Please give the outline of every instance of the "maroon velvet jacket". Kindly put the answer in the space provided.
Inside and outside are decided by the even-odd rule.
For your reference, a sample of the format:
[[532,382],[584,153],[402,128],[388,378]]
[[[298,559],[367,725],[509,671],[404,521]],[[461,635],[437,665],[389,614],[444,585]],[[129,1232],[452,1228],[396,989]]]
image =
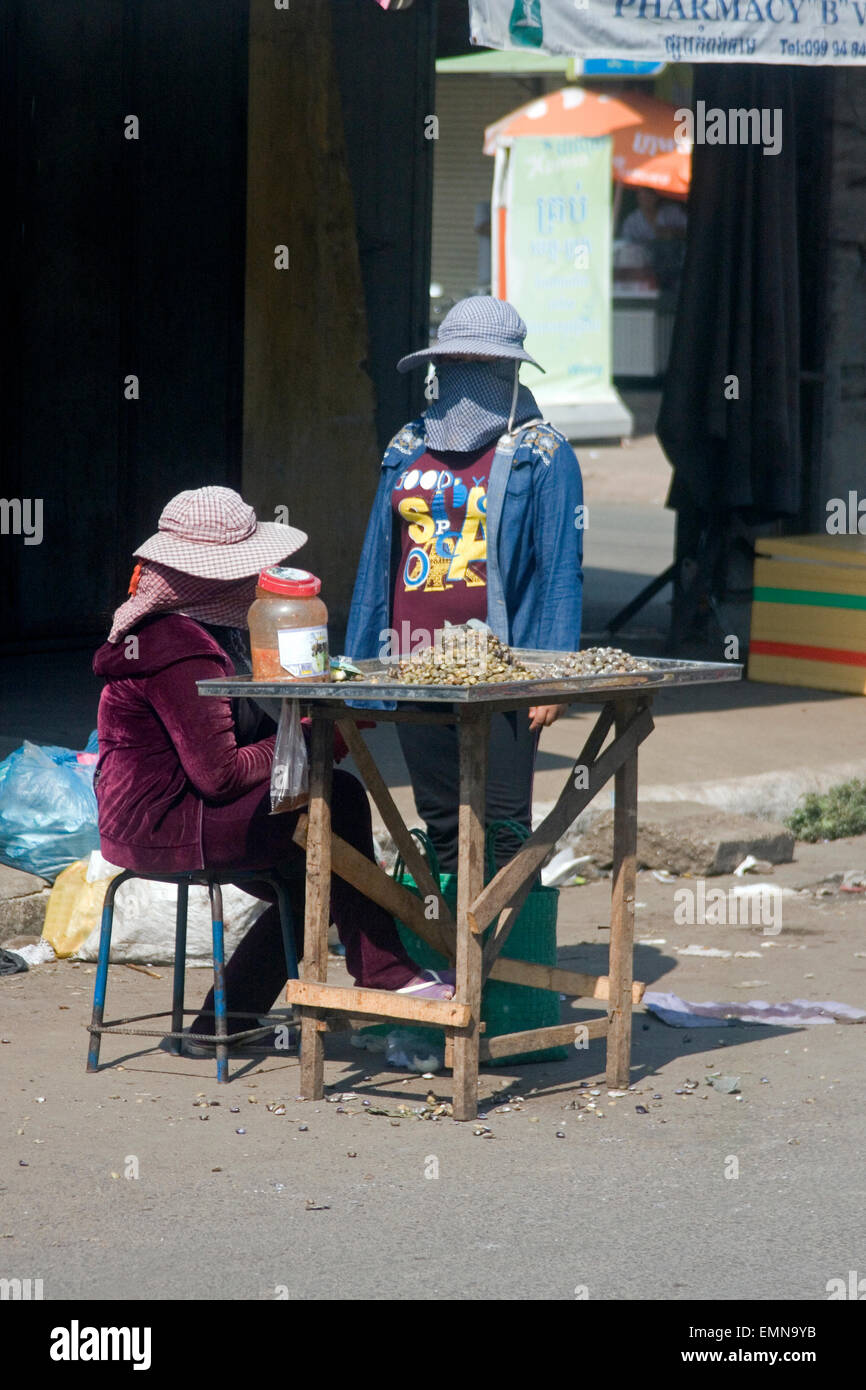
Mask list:
[[201,835],[204,806],[229,803],[259,785],[265,790],[269,783],[275,736],[240,747],[230,700],[199,696],[195,681],[235,674],[228,655],[198,622],[173,613],[142,621],[134,631],[138,639],[138,658],[128,658],[126,640],[101,646],[94,657],[93,672],[106,679],[98,711],[99,758],[95,779],[102,853],[112,864],[145,872],[180,872],[204,867]]

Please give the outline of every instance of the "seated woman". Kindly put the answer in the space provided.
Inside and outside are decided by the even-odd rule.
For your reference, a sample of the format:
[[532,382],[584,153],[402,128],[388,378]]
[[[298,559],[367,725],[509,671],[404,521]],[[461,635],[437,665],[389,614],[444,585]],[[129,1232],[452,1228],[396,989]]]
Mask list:
[[[98,711],[99,760],[95,780],[102,851],[111,863],[145,873],[173,873],[205,869],[282,869],[289,882],[300,956],[303,921],[302,852],[291,840],[300,811],[270,814],[270,772],[275,743],[274,722],[253,703],[199,696],[196,681],[250,671],[246,618],[260,569],[283,561],[306,541],[306,534],[289,526],[261,522],[236,492],[217,486],[180,493],[164,507],[157,533],[139,547],[128,600],[115,612],[109,639],[95,654],[94,672],[106,680]],[[453,976],[420,970],[404,952],[392,916],[334,875],[331,912],[346,950],[346,965],[359,986],[447,999],[453,995]],[[274,903],[257,920],[227,963],[227,1010],[259,1015],[269,1011],[287,982],[278,910]],[[333,774],[332,829],[367,857],[374,859],[370,810],[364,787],[348,773]],[[212,990],[189,1031],[215,1033]],[[268,885],[244,882],[243,888],[273,903]],[[229,1033],[250,1028],[250,1020],[229,1019]]]

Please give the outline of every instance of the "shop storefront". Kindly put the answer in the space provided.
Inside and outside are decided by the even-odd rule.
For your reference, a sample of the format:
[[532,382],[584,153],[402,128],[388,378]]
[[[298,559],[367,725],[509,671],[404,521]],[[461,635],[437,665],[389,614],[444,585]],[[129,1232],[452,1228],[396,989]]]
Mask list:
[[[685,250],[657,434],[675,470],[668,505],[677,511],[675,629],[708,612],[725,630],[747,636],[754,540],[763,535],[814,531],[824,527],[826,499],[860,482],[866,418],[866,287],[861,273],[866,244],[866,196],[858,173],[866,161],[866,10],[819,0],[692,4],[681,0],[595,0],[585,8],[560,0],[470,0],[474,44],[578,57],[582,62],[613,53],[628,61],[690,62],[695,83],[687,107],[693,151]],[[682,579],[686,560],[697,575],[685,595]]]

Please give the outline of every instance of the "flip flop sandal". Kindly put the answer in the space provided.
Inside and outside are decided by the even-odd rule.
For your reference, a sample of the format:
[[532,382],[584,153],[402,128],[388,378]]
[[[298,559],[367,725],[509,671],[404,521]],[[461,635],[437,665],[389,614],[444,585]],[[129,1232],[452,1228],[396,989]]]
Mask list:
[[[439,999],[447,999],[453,997],[455,988],[454,980],[445,978],[437,971],[424,969],[421,973],[424,978],[420,981],[403,987],[394,992],[422,998]],[[446,989],[451,994],[445,993]]]

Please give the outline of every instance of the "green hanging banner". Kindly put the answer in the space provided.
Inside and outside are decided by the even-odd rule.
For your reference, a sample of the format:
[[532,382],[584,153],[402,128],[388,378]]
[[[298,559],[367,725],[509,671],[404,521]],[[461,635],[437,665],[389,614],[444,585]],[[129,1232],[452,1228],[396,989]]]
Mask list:
[[568,136],[549,138],[520,137],[497,151],[494,190],[494,293],[516,305],[528,325],[526,349],[545,368],[545,376],[532,375],[531,388],[540,405],[556,424],[572,406],[581,418],[589,405],[615,410],[620,402],[611,382],[611,137],[588,138]]

